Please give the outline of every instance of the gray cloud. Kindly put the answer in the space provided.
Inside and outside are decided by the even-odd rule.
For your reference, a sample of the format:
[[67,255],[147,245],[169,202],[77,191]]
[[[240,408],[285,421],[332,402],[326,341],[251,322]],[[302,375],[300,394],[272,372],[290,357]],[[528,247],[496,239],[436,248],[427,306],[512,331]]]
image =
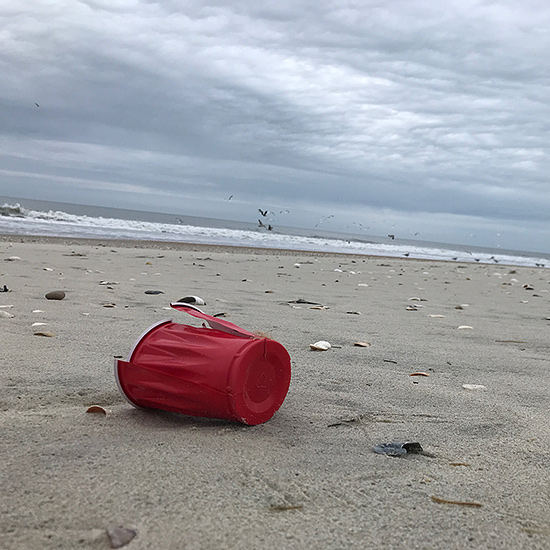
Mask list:
[[[57,3],[4,1],[0,37],[0,68],[5,77],[0,92],[0,181],[2,193],[36,198],[174,210],[201,215],[253,220],[260,201],[296,211],[285,223],[311,223],[329,211],[333,230],[348,226],[350,210],[361,224],[386,218],[402,230],[414,223],[426,238],[468,242],[475,233],[475,244],[493,244],[498,227],[507,227],[506,246],[547,250],[550,243],[548,173],[550,11],[545,2],[431,1],[366,1],[192,2],[128,0],[119,2],[96,0]],[[230,206],[224,198],[235,195]]]

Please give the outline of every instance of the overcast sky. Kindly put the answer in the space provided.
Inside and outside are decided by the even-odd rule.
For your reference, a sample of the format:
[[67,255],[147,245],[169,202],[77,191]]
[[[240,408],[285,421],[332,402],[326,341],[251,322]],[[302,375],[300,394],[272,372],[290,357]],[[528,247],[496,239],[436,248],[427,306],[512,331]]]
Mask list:
[[255,221],[260,208],[274,211],[273,224],[314,227],[323,216],[334,215],[321,224],[324,229],[507,248],[550,252],[550,4],[547,0],[493,1],[461,0],[232,0],[211,2],[187,0],[3,0],[0,8],[0,195]]

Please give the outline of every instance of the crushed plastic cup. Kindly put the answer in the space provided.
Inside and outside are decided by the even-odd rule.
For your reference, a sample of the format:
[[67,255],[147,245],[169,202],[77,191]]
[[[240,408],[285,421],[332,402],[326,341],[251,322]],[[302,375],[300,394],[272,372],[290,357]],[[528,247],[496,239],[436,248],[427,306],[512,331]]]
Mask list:
[[149,327],[137,340],[126,361],[115,359],[115,377],[122,395],[135,407],[167,410],[194,416],[234,420],[249,425],[261,424],[270,419],[283,403],[289,388],[291,376],[290,357],[284,346],[273,340],[253,334],[228,321],[210,316],[191,304],[177,302],[169,305],[207,322],[209,326],[195,327],[164,320]]

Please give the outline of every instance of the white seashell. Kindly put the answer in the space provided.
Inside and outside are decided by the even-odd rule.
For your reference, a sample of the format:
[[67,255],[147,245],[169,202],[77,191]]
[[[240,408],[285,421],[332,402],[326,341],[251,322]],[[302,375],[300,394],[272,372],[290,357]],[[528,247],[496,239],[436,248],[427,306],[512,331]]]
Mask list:
[[36,322],[31,325],[33,327],[37,326],[41,326],[46,325],[46,323],[40,322]]
[[461,329],[473,329],[473,327],[471,326],[463,325],[458,327],[459,331]]
[[41,310],[37,309],[38,310],[33,310],[32,313],[42,313],[45,311]]
[[331,348],[331,344],[329,342],[325,341],[319,341],[313,344],[310,344],[310,348],[313,350],[320,351],[326,351]]
[[14,305],[12,304],[10,305],[0,305],[0,309],[9,309],[14,307]]
[[0,318],[13,318],[14,316],[14,315],[2,310],[1,312],[0,310]]
[[301,266],[301,264],[299,263],[294,263],[293,266],[297,268],[300,268]]
[[355,341],[354,346],[361,347],[369,347],[372,345],[368,342],[360,341],[362,342],[356,342]]
[[343,272],[343,270],[338,268],[337,268],[333,270],[335,271],[334,272],[344,273]]
[[82,312],[81,314],[84,316],[88,316],[91,314],[88,312]]
[[4,257],[4,261],[21,261],[21,258],[18,256],[13,256],[5,258]]
[[369,285],[365,283],[360,283],[356,286],[363,287],[368,287]]
[[478,390],[485,389],[486,387],[486,386],[479,384],[463,384],[462,386],[464,389],[473,391],[474,390]]
[[409,301],[421,301],[421,298],[419,297],[413,297],[409,298]]
[[54,270],[52,268],[44,267],[43,269],[44,271],[48,271],[50,272]]
[[206,302],[201,298],[197,296],[186,296],[177,301],[179,302],[192,304],[199,305],[206,305]]
[[101,285],[118,285],[119,283],[115,281],[112,282],[108,281],[102,281],[98,284]]
[[434,318],[442,318],[446,317],[444,315],[436,314],[430,314],[429,317]]

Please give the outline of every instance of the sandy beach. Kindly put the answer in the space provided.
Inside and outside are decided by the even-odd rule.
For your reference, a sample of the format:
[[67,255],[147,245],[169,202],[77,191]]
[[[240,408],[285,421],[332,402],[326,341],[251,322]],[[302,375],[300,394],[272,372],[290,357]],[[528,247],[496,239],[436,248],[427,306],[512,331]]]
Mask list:
[[[1,549],[103,549],[112,547],[106,530],[119,526],[138,532],[125,548],[134,549],[550,548],[550,269],[357,256],[150,243],[0,237],[0,290],[0,324],[1,344],[0,399],[2,442],[0,449],[1,492],[0,541]],[[246,329],[263,332],[286,347],[292,359],[292,380],[288,396],[279,411],[267,423],[252,427],[224,420],[202,419],[162,411],[134,409],[118,391],[113,372],[113,357],[126,357],[140,333],[162,318],[197,326],[201,322],[167,307],[187,294],[203,297],[208,314],[226,313],[226,319]],[[379,443],[418,441],[426,453],[390,457],[372,452]],[[322,339],[333,345],[328,351],[312,351],[309,345]],[[58,290],[66,293],[64,300],[46,300],[45,293]],[[106,408],[108,415],[85,413],[91,404]]]

